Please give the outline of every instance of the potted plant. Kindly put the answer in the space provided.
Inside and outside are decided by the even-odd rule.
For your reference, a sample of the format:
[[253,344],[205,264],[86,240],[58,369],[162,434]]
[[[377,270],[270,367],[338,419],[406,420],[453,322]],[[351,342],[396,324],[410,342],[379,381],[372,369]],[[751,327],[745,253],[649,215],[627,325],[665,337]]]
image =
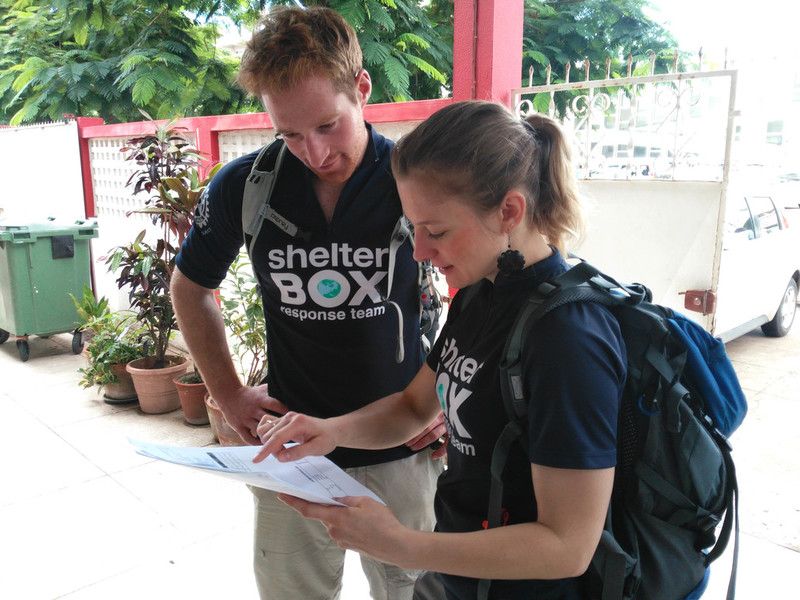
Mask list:
[[215,165],[204,178],[199,175],[201,153],[194,150],[175,124],[176,118],[156,127],[155,132],[130,139],[122,151],[128,153],[127,159],[135,161],[140,168],[131,175],[127,185],[133,185],[133,195],[148,193],[143,207],[132,212],[151,214],[154,225],[160,226],[160,235],[154,244],[145,243],[146,231],[142,231],[131,244],[113,249],[106,260],[109,270],[119,274],[116,282],[120,288],[128,288],[131,307],[148,331],[153,344],[151,355],[131,363],[127,367],[133,376],[143,413],[169,412],[180,407],[180,398],[173,380],[186,371],[186,357],[168,354],[169,343],[178,327],[169,293],[171,277],[178,251],[193,222],[195,205],[206,186],[222,165]]
[[[219,292],[220,305],[223,321],[228,331],[229,344],[234,362],[237,366],[243,382],[248,386],[254,386],[263,382],[267,369],[266,332],[262,301],[257,284],[245,254],[240,254],[230,267],[226,278]],[[228,425],[221,410],[211,396],[207,394],[206,402],[214,436],[221,445],[240,445],[244,443],[232,427]]]
[[207,393],[207,389],[201,375],[195,366],[192,370],[185,373],[174,378],[173,381],[177,389],[180,403],[184,413],[184,419],[187,424],[197,426],[209,424],[209,416],[206,408],[205,399]]
[[169,294],[170,266],[162,257],[163,251],[143,242],[143,231],[132,244],[115,248],[105,259],[110,271],[118,273],[117,284],[120,289],[128,288],[130,305],[142,327],[146,330],[150,345],[148,355],[131,362],[127,367],[133,378],[142,411],[153,414],[169,412],[178,408],[181,404],[172,379],[186,371],[187,363],[186,357],[168,353],[169,343],[178,327]]
[[111,312],[108,308],[108,300],[104,297],[97,301],[89,286],[84,286],[81,303],[71,296],[80,317],[79,327],[87,335],[88,343],[83,352],[87,359],[89,365],[78,370],[82,377],[79,383],[85,389],[96,385],[102,388],[105,401],[111,404],[135,401],[137,397],[130,374],[126,370],[126,364],[147,354],[148,340],[147,333],[137,322],[134,314],[127,312]]

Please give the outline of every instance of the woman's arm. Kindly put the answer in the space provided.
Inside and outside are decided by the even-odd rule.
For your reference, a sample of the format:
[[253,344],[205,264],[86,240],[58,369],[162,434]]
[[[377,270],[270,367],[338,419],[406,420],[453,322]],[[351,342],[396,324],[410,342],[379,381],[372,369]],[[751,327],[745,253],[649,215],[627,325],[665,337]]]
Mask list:
[[367,553],[379,560],[408,569],[425,569],[454,575],[490,579],[551,579],[578,576],[586,570],[597,546],[604,524],[613,482],[614,469],[586,470],[557,469],[532,465],[532,474],[538,507],[538,521],[466,533],[434,533],[414,531],[401,525],[386,507],[367,498],[346,498],[347,507],[324,506],[285,496],[280,498],[304,516],[321,520],[340,547]]
[[[310,455],[326,455],[338,446],[365,449],[383,449],[403,444],[416,436],[432,423],[442,411],[434,390],[434,372],[425,364],[404,390],[376,401],[358,410],[339,417],[320,419],[291,412],[279,419],[267,416],[259,424],[258,433],[264,445],[253,461],[259,462],[272,453],[280,461],[291,461]],[[298,442],[297,446],[286,449],[282,445],[291,441]]]

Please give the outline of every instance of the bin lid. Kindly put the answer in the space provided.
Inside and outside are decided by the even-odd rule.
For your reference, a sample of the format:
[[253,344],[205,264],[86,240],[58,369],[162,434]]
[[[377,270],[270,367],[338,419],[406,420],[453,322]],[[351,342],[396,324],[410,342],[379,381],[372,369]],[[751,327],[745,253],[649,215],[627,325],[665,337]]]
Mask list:
[[77,239],[96,238],[98,234],[97,219],[81,219],[70,222],[63,220],[51,220],[40,222],[0,222],[0,241],[10,241],[16,243],[35,242],[38,238],[66,235],[70,235]]

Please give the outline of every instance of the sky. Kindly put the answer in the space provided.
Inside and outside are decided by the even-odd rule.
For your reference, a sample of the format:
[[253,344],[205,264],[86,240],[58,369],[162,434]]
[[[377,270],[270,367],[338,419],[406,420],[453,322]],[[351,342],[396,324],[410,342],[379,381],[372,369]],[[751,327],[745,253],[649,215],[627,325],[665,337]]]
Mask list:
[[668,23],[668,28],[678,40],[682,50],[697,51],[702,45],[704,56],[722,57],[727,46],[728,56],[742,60],[785,56],[786,60],[794,62],[798,60],[797,55],[790,47],[798,34],[797,19],[800,14],[800,5],[794,0],[763,0],[759,2],[738,2],[734,0],[650,0],[659,11],[652,14],[653,19],[662,23]]

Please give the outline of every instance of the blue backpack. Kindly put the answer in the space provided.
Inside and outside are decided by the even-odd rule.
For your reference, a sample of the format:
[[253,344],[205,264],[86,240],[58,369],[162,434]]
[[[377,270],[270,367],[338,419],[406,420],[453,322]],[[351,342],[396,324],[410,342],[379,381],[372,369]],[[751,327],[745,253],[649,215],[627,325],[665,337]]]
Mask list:
[[[611,501],[603,534],[589,569],[581,578],[584,598],[603,600],[680,600],[700,597],[707,584],[710,564],[722,554],[734,532],[733,564],[728,589],[728,600],[734,598],[738,544],[738,489],[728,438],[742,422],[747,412],[746,399],[722,342],[679,313],[651,302],[651,292],[641,284],[623,285],[583,261],[561,275],[539,286],[524,304],[509,334],[500,368],[503,401],[510,420],[496,444],[492,459],[492,483],[487,520],[489,527],[501,526],[504,466],[509,452],[517,439],[526,447],[527,401],[523,394],[520,349],[538,320],[549,311],[566,303],[591,301],[606,305],[617,319],[627,350],[627,376],[618,420],[618,455]],[[491,581],[481,581],[478,598],[487,598]]]

